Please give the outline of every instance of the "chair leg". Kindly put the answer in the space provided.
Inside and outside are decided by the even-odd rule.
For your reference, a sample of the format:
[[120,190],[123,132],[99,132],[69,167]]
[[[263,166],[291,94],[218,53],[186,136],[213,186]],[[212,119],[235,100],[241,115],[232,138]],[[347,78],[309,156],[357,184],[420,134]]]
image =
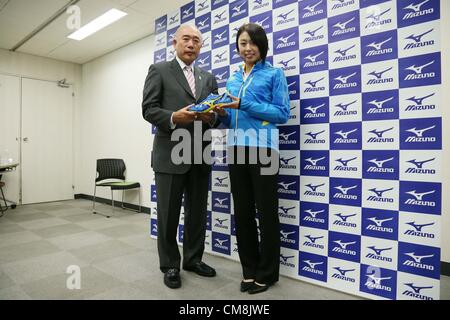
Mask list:
[[141,211],[141,197],[140,186],[139,189],[139,209],[137,210],[133,209],[130,207],[126,207],[124,204],[124,194],[125,190],[123,190],[122,195],[122,209],[131,211],[140,213]]
[[[113,209],[115,208],[114,203],[114,194],[112,189],[111,188],[111,192],[112,206],[112,213],[113,215],[115,210]],[[105,216],[108,218],[110,218],[110,216]]]
[[3,216],[4,213],[8,208],[6,201],[5,195],[4,194],[3,189],[4,188],[0,187],[1,195],[2,193],[2,198],[5,204],[5,208],[4,210],[2,205],[0,201],[0,213],[1,213],[0,217]]
[[138,190],[139,194],[139,213],[141,213],[141,190],[140,186]]
[[95,183],[94,191],[93,204],[92,213],[94,214],[98,213],[95,211],[96,195],[96,185]]

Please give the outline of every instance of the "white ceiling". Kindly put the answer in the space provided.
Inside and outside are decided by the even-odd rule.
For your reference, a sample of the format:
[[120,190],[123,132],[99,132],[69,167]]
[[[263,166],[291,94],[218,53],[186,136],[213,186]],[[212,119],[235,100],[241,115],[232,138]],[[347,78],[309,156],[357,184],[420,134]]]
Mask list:
[[[188,0],[80,0],[76,5],[81,8],[81,22],[82,26],[110,9],[115,8],[127,12],[127,16],[93,35],[81,41],[71,40],[66,37],[75,30],[69,30],[66,25],[69,15],[64,13],[45,28],[20,47],[16,51],[60,60],[82,64],[135,41],[154,33],[154,19],[174,10],[190,1]],[[0,48],[10,50],[63,7],[71,1],[67,0],[0,0]]]

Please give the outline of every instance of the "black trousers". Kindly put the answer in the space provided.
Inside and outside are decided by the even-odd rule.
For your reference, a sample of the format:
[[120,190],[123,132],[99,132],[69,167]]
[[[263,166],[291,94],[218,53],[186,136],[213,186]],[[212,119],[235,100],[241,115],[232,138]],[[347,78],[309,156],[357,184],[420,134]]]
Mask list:
[[189,171],[184,174],[155,173],[157,199],[158,251],[161,271],[164,272],[171,268],[180,269],[181,257],[176,239],[182,202],[182,197],[184,193],[184,210],[183,261],[183,266],[191,266],[195,263],[201,261],[204,250],[205,234],[206,230],[207,216],[208,181],[210,172],[204,168],[204,165],[192,165]]
[[[247,156],[245,164],[230,164],[229,167],[231,190],[234,202],[234,210],[238,250],[243,272],[244,279],[255,279],[258,283],[271,284],[279,280],[280,241],[280,235],[278,209],[278,196],[277,192],[278,176],[278,168],[276,174],[270,175],[261,175],[261,168],[264,166],[259,163],[255,164],[249,164]],[[259,219],[260,241],[259,241],[256,221],[255,219],[257,209]],[[249,148],[245,148],[248,155]],[[277,158],[278,153],[275,150]],[[234,151],[236,155],[236,147]]]

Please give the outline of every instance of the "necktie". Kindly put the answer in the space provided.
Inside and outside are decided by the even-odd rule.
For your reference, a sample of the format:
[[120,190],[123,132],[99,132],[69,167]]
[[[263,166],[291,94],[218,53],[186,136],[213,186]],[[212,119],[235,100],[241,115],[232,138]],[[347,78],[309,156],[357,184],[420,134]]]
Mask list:
[[186,78],[188,82],[191,89],[192,93],[195,98],[196,95],[195,84],[195,80],[194,75],[192,71],[191,67],[187,66],[184,67],[186,68],[184,68],[186,72]]

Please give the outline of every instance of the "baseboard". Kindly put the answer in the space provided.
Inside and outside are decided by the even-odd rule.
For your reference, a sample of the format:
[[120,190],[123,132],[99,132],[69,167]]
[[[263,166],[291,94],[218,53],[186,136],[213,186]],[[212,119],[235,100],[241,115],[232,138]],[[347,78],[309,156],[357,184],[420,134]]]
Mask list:
[[441,275],[450,276],[450,262],[447,262],[441,261]]
[[[84,194],[75,194],[74,197],[76,199],[83,199],[93,201],[93,196]],[[98,197],[96,197],[96,202],[109,205],[112,205],[112,201],[113,200],[104,198]],[[124,206],[128,208],[130,208],[134,210],[138,210],[139,206],[137,205],[124,202]],[[143,206],[141,206],[141,212],[144,213],[150,214],[151,213],[151,209],[147,207]],[[122,208],[121,207],[123,202],[115,200],[114,203],[114,207]]]

